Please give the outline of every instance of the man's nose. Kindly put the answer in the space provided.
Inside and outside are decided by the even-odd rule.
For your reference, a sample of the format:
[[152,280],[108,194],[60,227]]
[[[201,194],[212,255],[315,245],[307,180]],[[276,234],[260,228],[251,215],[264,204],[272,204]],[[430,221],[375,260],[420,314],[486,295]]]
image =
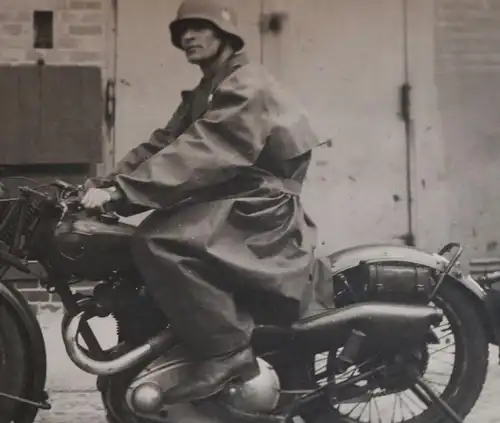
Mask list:
[[188,28],[183,32],[182,37],[185,41],[189,41],[194,39],[194,32],[193,30]]

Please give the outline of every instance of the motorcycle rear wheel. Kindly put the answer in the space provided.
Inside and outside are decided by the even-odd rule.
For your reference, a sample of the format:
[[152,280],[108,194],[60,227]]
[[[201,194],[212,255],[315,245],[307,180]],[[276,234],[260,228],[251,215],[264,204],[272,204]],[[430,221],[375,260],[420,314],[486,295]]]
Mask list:
[[[471,300],[459,289],[451,283],[445,283],[440,289],[438,296],[434,304],[443,310],[453,332],[456,344],[456,349],[452,372],[449,383],[440,395],[458,415],[464,418],[468,415],[479,398],[486,380],[489,354],[489,345],[486,332]],[[355,423],[379,423],[380,416],[369,416],[367,421],[365,418],[348,416],[341,407],[326,399],[321,406],[303,410],[301,417],[307,423],[315,423],[326,421],[333,423],[338,422],[344,422],[343,417],[349,417],[353,420],[344,420]],[[432,406],[419,414],[404,420],[391,419],[382,421],[389,423],[444,423],[448,421],[439,408]],[[286,378],[302,385],[287,386],[287,389],[304,389],[305,378],[309,387],[318,386],[318,378],[316,374],[314,362],[308,370],[309,375],[305,377]],[[327,352],[329,364],[335,357],[337,350]],[[334,374],[328,373],[328,378],[335,378]]]
[[[3,304],[0,298],[0,392],[15,396],[23,397],[24,396],[29,376],[28,357],[28,353],[21,328],[11,309],[7,305]],[[34,421],[39,409],[30,406],[28,410],[25,406],[9,399],[0,398],[0,423],[30,423]]]

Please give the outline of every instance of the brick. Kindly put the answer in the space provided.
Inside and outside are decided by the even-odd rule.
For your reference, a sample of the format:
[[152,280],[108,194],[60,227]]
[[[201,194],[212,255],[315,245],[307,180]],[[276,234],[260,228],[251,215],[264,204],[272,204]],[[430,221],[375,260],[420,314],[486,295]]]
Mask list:
[[500,10],[500,2],[497,1],[497,0],[493,0],[489,2],[489,10],[492,15],[493,15],[497,14]]
[[[77,293],[88,296],[93,294],[93,288],[88,287],[86,288],[76,288],[78,289],[73,288],[72,291],[75,293]],[[60,296],[56,293],[52,293],[51,295],[50,293],[50,302],[61,302],[61,300]]]
[[79,289],[77,288],[92,288],[101,283],[102,282],[88,281],[83,281],[76,284],[72,287]]
[[101,35],[103,32],[103,26],[101,25],[71,25],[69,28],[69,33],[73,35]]
[[1,11],[0,14],[0,23],[2,23],[31,22],[33,18],[32,17],[32,13],[25,11]]
[[59,295],[55,293],[51,293],[53,294],[50,294],[50,298],[49,302],[52,303],[61,303],[61,299]]
[[72,11],[62,11],[57,13],[56,18],[62,22],[71,23],[77,23],[81,21],[81,13]]
[[38,306],[39,311],[45,311],[56,312],[60,311],[63,307],[61,303],[39,303]]
[[49,301],[50,297],[50,295],[47,291],[39,290],[25,290],[21,291],[24,297],[30,302],[45,302]]
[[19,23],[6,23],[2,25],[2,32],[5,34],[13,36],[17,36],[22,34],[23,30],[23,25]]
[[6,279],[15,280],[38,280],[38,277],[35,275],[45,275],[45,272],[42,266],[38,262],[34,261],[29,261],[27,264],[30,269],[33,273],[31,274],[26,274],[14,268],[10,268],[5,276]]
[[35,303],[31,303],[30,306],[31,309],[35,315],[38,315],[39,309],[39,305]]
[[17,64],[26,62],[25,53],[22,49],[16,48],[2,48],[0,52],[0,63],[4,64],[5,63],[13,63]]
[[32,22],[33,20],[33,14],[27,11],[20,11],[15,14],[15,16],[14,20],[17,22]]
[[0,3],[2,10],[22,11],[31,10],[52,10],[67,7],[67,0],[0,0]]
[[104,18],[104,14],[99,12],[94,12],[92,13],[86,13],[82,14],[81,18],[81,22],[86,23],[103,23],[105,19]]
[[105,43],[103,37],[89,36],[84,36],[82,37],[78,37],[80,45],[78,49],[81,51],[92,52],[103,52],[105,48]]
[[32,47],[32,40],[28,37],[18,36],[14,37],[0,37],[0,51],[4,48],[24,49],[28,49]]
[[52,9],[64,9],[68,7],[68,1],[66,0],[51,0],[52,2]]
[[76,49],[80,44],[79,40],[77,38],[67,37],[61,37],[61,38],[55,41],[55,46],[56,48],[67,49]]
[[[46,50],[44,51],[39,53],[39,57],[44,59],[46,64],[64,64],[68,63],[68,59],[67,52],[63,50]],[[35,59],[35,61],[37,60],[39,59]]]
[[72,290],[76,293],[77,293],[88,296],[93,294],[93,289],[91,288],[82,288],[80,289],[76,289]]
[[41,58],[45,57],[44,56],[43,53],[40,52],[34,49],[27,50],[29,51],[24,52],[25,56],[25,60],[31,62],[35,62]]
[[41,289],[40,285],[38,281],[31,280],[28,280],[24,281],[16,281],[15,283],[15,287],[20,290],[29,289]]
[[74,9],[101,9],[102,5],[102,1],[95,0],[93,1],[74,0],[70,0],[69,4],[69,8]]
[[101,12],[74,11],[73,11],[63,11],[58,13],[58,17],[61,22],[70,23],[103,23],[105,19],[104,18],[104,14]]
[[101,52],[74,51],[76,52],[70,52],[69,55],[69,61],[76,64],[94,62],[92,63],[100,62],[103,60],[103,56]]

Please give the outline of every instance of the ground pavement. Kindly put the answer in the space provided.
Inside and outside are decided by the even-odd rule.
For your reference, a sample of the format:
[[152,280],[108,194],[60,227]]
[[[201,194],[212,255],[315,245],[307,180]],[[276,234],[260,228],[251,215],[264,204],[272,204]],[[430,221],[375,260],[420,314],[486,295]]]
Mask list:
[[[61,313],[48,310],[44,310],[39,315],[47,346],[49,359],[48,378],[48,389],[53,407],[51,411],[41,412],[35,423],[106,423],[99,396],[95,391],[95,378],[86,374],[74,366],[66,356],[60,334],[60,327]],[[497,357],[497,348],[492,348],[488,380],[484,392],[472,413],[465,423],[500,423],[500,368]],[[112,345],[115,341],[115,329],[111,319],[100,319],[92,324],[92,325],[101,341],[105,340],[104,345]],[[179,423],[201,423],[198,417],[186,410],[179,408],[174,415],[178,417]]]

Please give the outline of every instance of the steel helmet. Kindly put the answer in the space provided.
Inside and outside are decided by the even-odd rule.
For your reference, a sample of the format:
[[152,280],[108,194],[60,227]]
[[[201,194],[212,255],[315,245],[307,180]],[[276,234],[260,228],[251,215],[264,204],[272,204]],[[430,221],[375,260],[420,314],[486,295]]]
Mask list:
[[245,43],[237,29],[237,18],[235,12],[227,6],[222,4],[215,0],[184,0],[180,6],[177,13],[176,19],[170,23],[171,40],[173,45],[178,48],[182,48],[180,43],[181,35],[187,23],[191,20],[203,20],[211,23],[228,38],[236,51],[241,50]]

